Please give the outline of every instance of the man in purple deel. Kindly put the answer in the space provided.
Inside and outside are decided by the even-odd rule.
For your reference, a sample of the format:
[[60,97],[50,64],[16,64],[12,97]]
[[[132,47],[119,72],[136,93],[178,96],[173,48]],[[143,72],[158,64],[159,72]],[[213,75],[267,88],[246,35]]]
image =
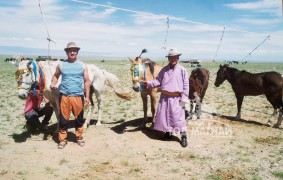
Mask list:
[[175,49],[170,49],[169,54],[165,57],[168,57],[169,64],[162,68],[155,80],[149,81],[144,81],[143,84],[144,87],[149,88],[159,87],[161,93],[156,116],[156,121],[154,125],[155,130],[166,132],[162,139],[164,140],[168,140],[172,138],[172,132],[180,132],[181,136],[181,146],[186,148],[187,144],[187,137],[186,133],[187,129],[185,117],[185,105],[188,101],[189,86],[188,73],[186,69],[182,66],[178,64],[179,57],[181,54]]

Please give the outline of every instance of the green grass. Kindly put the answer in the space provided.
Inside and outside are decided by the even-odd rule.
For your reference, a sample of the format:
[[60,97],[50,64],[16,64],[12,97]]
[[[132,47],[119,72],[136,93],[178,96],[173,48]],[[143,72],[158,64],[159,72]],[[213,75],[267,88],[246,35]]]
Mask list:
[[67,164],[69,161],[64,158],[60,160],[59,165]]
[[277,171],[273,173],[274,176],[280,179],[283,179],[283,171]]
[[46,168],[45,166],[46,173],[49,174],[53,174],[57,171],[59,170],[48,166]]
[[258,137],[254,138],[254,140],[256,143],[265,144],[270,144],[277,145],[281,143],[282,141],[283,143],[283,139],[282,137],[278,137],[274,136],[275,137],[271,136],[267,136],[269,137]]

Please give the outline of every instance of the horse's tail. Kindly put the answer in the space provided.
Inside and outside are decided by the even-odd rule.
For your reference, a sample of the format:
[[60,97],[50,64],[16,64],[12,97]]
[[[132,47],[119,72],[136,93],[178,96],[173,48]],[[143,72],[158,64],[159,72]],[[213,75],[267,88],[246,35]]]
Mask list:
[[105,70],[103,70],[103,74],[105,75],[106,79],[106,84],[113,89],[116,95],[121,98],[127,100],[131,100],[132,98],[131,94],[126,92],[119,92],[118,90],[118,86],[117,86],[120,80],[119,79],[116,75],[113,74],[108,72]]

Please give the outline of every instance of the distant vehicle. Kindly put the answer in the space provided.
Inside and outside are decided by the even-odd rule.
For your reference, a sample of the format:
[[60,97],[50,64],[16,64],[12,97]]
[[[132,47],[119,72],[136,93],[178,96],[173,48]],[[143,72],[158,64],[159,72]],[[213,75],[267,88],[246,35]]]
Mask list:
[[[31,60],[32,62],[33,58],[24,58],[27,60]],[[23,58],[21,58],[21,61],[25,59]]]
[[196,67],[194,66],[201,67],[200,61],[197,59],[192,59],[190,60],[183,60],[179,62],[184,63],[190,63],[190,67]]
[[60,59],[55,58],[50,57],[52,56],[38,56],[36,59],[36,61],[44,61],[49,60],[56,61]]
[[42,61],[51,60],[51,56],[38,56],[36,59],[36,61]]

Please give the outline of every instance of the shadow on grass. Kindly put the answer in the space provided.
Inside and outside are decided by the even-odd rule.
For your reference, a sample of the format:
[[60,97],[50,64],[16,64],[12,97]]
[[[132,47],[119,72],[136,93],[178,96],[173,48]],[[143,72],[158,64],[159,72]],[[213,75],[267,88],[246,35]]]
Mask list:
[[[269,127],[267,124],[258,122],[257,121],[242,119],[243,118],[237,119],[236,120],[234,116],[230,116],[222,115],[215,113],[211,113],[206,111],[202,111],[202,113],[210,114],[210,115],[219,117],[219,118],[228,120],[237,122],[241,122],[249,124],[252,124],[260,126],[264,126]],[[278,129],[283,130],[283,128],[279,128],[281,127],[277,128]]]
[[[43,134],[43,136],[42,140],[48,140],[48,136],[52,136],[52,140],[53,138],[54,142],[59,143],[58,138],[58,132],[56,132],[57,128],[57,123],[48,126],[48,130],[43,130],[39,129],[33,130],[26,130],[21,133],[18,134],[14,133],[11,135],[10,135],[14,140],[14,142],[19,143],[26,142],[28,138],[30,138],[33,136],[38,136],[41,134]],[[68,141],[72,142],[76,142],[76,140],[75,133],[69,131],[67,134],[67,137]],[[75,120],[70,120],[69,124],[67,125],[67,129],[74,128],[75,128]],[[95,124],[96,121],[91,121],[90,124],[91,125]]]
[[[124,120],[119,120],[119,121],[105,122],[103,121],[100,123],[105,124],[110,124],[108,125],[114,124],[118,124],[124,122]],[[97,119],[91,119],[90,122],[89,126],[95,125],[93,126],[95,126],[98,121]]]
[[10,135],[14,140],[14,142],[19,143],[25,142],[27,139],[32,137],[33,136],[37,136],[41,134],[43,134],[43,136],[42,140],[47,140],[48,138],[48,136],[53,135],[56,130],[57,126],[57,124],[54,124],[50,126],[49,125],[48,130],[36,129],[30,130],[26,130],[23,132],[19,134],[14,133],[11,135]]
[[[117,125],[111,128],[111,130],[112,130],[118,134],[123,134],[127,132],[135,132],[140,131],[144,134],[149,138],[153,140],[161,140],[165,133],[163,132],[157,131],[155,130],[151,127],[141,127],[141,125],[143,122],[143,118],[137,118],[139,119],[130,120]],[[171,136],[173,137],[169,140],[166,141],[173,141],[180,142],[180,140],[178,137],[174,136]],[[147,123],[152,123],[152,118],[149,118],[149,122]]]

